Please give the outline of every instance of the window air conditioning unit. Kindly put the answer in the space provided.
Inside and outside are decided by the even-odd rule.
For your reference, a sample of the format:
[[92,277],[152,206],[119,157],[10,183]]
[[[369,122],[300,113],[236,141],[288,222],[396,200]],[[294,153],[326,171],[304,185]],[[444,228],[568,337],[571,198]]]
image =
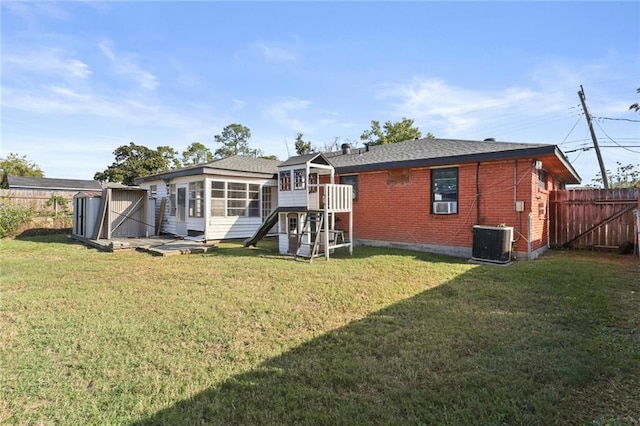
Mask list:
[[457,213],[457,202],[439,201],[433,202],[433,212],[436,214],[453,214]]
[[511,259],[512,255],[513,227],[495,227],[474,225],[473,230],[473,235],[472,258],[474,260],[497,263],[508,263]]

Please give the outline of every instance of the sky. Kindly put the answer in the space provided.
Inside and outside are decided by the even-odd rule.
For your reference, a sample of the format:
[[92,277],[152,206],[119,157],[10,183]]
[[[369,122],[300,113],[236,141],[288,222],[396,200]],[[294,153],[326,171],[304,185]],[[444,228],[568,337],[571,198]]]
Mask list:
[[131,142],[151,148],[167,144],[181,153],[193,142],[201,142],[213,151],[219,147],[213,138],[229,124],[238,123],[251,128],[250,147],[284,160],[295,153],[294,142],[298,132],[319,149],[335,142],[363,146],[359,136],[376,120],[383,122],[410,118],[421,131],[441,138],[558,144],[585,183],[590,185],[600,167],[593,146],[577,92],[582,84],[606,168],[616,170],[616,162],[640,165],[640,113],[628,109],[640,96],[640,2],[400,2],[223,2],[203,1],[33,2],[4,0],[0,3],[1,25],[1,133],[0,158],[13,153],[26,156],[52,178],[88,179],[114,162],[113,150]]

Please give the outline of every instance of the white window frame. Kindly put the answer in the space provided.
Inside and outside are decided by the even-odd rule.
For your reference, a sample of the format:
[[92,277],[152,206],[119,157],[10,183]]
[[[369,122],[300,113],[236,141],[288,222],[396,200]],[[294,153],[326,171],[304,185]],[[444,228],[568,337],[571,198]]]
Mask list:
[[204,217],[204,203],[205,199],[204,188],[204,181],[195,181],[188,183],[188,217],[193,218],[200,218]]

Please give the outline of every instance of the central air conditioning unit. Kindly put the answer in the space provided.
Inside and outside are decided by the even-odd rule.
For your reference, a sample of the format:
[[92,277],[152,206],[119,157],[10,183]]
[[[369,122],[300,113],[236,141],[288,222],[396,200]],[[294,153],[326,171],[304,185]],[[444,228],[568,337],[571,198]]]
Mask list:
[[457,202],[443,201],[437,201],[433,203],[433,212],[436,214],[453,214],[457,213]]
[[480,261],[498,263],[507,263],[511,261],[512,253],[513,231],[513,227],[497,227],[474,225],[473,230],[473,236],[472,259]]

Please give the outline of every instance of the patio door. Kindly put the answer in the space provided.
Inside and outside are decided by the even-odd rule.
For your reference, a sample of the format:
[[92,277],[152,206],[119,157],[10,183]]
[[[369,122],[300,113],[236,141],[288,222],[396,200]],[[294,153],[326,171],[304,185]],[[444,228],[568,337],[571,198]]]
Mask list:
[[186,214],[186,199],[187,189],[186,185],[182,185],[177,187],[177,200],[176,223],[176,234],[183,236],[186,236],[188,233],[187,229]]

